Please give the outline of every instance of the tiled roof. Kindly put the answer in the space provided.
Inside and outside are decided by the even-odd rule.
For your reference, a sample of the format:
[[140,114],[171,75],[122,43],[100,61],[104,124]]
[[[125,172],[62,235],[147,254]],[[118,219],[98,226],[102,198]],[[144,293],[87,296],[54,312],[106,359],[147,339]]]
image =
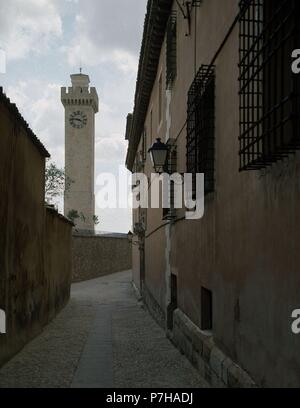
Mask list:
[[4,105],[14,117],[18,120],[25,130],[27,134],[37,148],[44,157],[49,158],[50,154],[49,153],[41,142],[33,132],[30,128],[28,124],[23,117],[19,111],[16,105],[10,101],[10,100],[3,91],[3,87],[0,87],[0,103],[3,103]]

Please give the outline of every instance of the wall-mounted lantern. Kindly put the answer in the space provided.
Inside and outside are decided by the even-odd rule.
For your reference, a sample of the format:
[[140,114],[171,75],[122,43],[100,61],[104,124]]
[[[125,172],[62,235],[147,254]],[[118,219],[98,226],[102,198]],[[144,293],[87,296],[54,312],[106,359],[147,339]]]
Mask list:
[[160,138],[159,137],[156,141],[148,151],[150,155],[152,163],[154,170],[157,173],[163,173],[167,165],[170,146],[167,145],[162,142]]

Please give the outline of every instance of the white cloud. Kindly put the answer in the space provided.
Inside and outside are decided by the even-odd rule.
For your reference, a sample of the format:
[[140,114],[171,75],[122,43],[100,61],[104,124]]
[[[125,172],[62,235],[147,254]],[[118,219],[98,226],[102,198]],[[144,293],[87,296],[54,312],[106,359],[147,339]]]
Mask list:
[[8,86],[7,93],[10,98],[18,107],[20,111],[32,129],[45,146],[50,153],[53,159],[59,166],[63,166],[64,162],[64,114],[63,107],[60,102],[60,85],[55,83],[47,83],[37,80],[32,80],[28,81],[20,81],[14,86]]
[[[136,21],[143,21],[143,17],[146,9],[146,0],[129,0],[125,1],[115,0],[88,0],[89,7],[82,7],[81,14],[77,14],[75,20],[75,36],[69,45],[62,48],[62,52],[66,54],[70,66],[77,66],[81,64],[85,66],[96,66],[105,63],[112,64],[126,74],[131,73],[136,74],[138,61],[138,53],[142,32],[142,24],[136,24]],[[87,4],[86,0],[79,0],[79,5]]]
[[118,135],[111,135],[108,137],[99,137],[96,142],[96,160],[98,164],[112,163],[118,163],[122,164],[124,162],[124,158],[126,153],[126,142],[122,140],[124,135],[116,134]]
[[30,52],[39,53],[46,52],[52,40],[62,35],[62,22],[55,0],[49,0],[16,0],[0,0],[0,7],[1,11],[0,18],[0,45],[6,52],[8,60],[14,60],[26,57]]
[[146,6],[147,0],[80,0],[81,8],[81,13],[84,17],[81,24],[78,28],[84,31],[87,35],[102,52],[118,49],[122,49],[127,51],[134,55],[138,54],[140,46],[140,40],[142,33],[144,16],[146,11]]

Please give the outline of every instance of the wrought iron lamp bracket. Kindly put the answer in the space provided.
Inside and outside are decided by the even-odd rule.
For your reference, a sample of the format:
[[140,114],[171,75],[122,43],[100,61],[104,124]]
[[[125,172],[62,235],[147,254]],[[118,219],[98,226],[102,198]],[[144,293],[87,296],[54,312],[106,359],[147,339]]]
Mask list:
[[182,2],[181,4],[180,0],[176,0],[176,2],[180,11],[184,18],[185,19],[187,20],[188,24],[188,28],[186,34],[186,36],[190,36],[191,34],[191,12],[193,7],[198,7],[201,5],[202,1],[203,0],[181,0]]

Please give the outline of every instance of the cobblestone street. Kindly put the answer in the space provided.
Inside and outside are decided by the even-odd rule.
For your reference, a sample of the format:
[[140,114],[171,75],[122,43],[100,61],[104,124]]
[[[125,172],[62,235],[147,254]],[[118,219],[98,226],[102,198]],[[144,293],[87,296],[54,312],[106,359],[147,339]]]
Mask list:
[[70,303],[50,325],[46,327],[43,333],[29,344],[16,356],[0,370],[0,388],[18,388],[67,388],[74,387],[85,388],[92,387],[101,388],[105,387],[114,388],[153,388],[157,387],[178,388],[203,388],[208,386],[187,360],[167,339],[164,332],[151,317],[142,304],[138,302],[132,289],[130,272],[124,272],[73,285]]

